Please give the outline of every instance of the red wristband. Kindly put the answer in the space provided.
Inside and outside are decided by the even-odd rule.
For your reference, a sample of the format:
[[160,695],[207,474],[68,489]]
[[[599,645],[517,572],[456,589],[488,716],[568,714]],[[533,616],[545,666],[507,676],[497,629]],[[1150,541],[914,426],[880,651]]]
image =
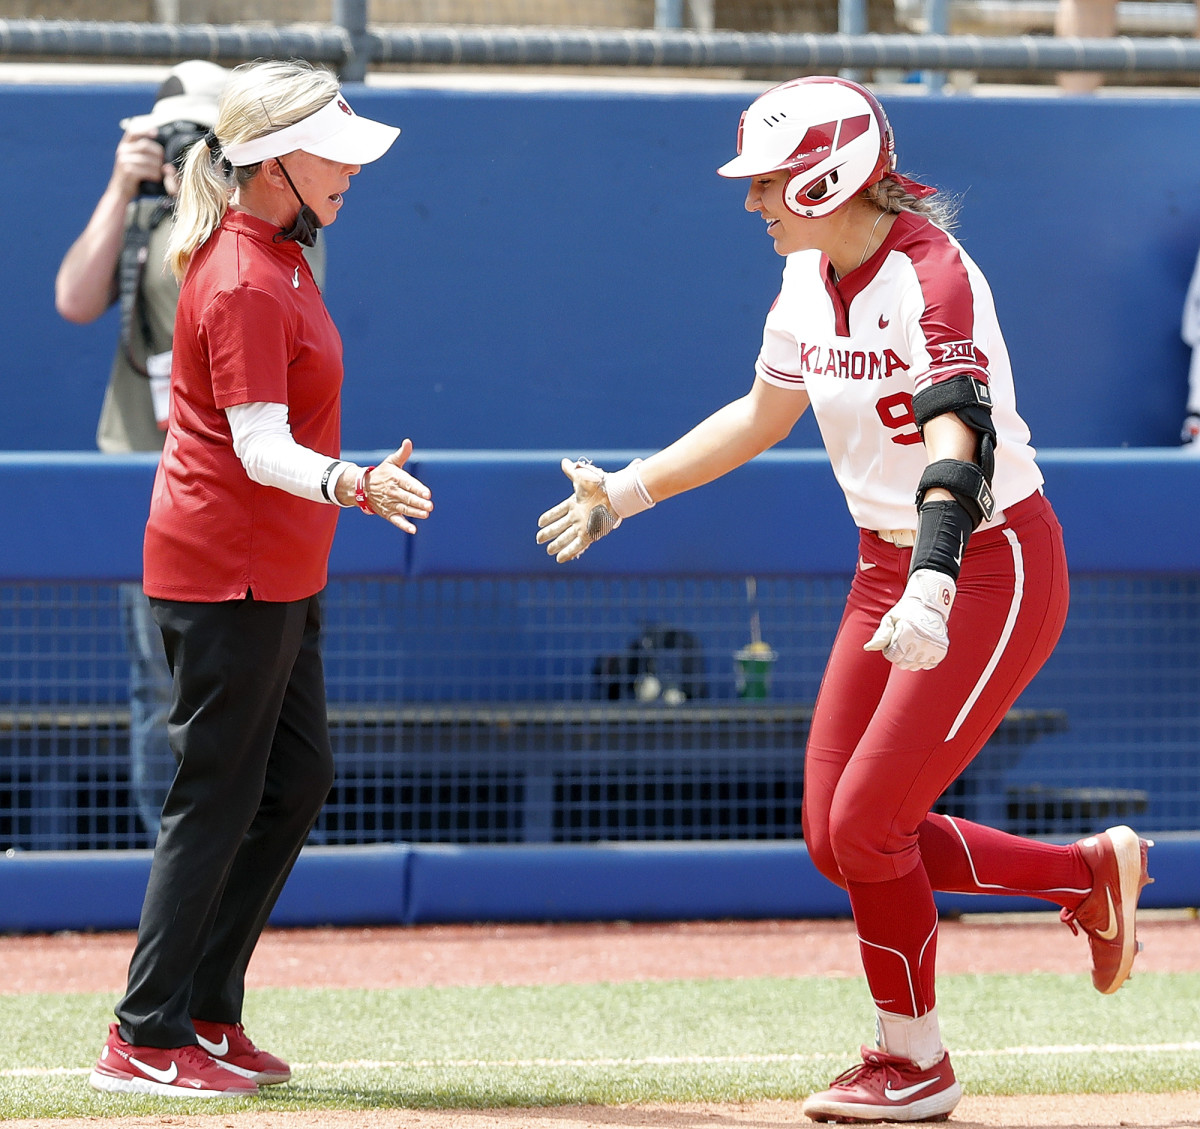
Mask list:
[[363,469],[357,478],[354,491],[354,497],[359,509],[364,513],[371,514],[375,512],[371,507],[367,499],[366,488],[367,476],[377,467],[373,465]]

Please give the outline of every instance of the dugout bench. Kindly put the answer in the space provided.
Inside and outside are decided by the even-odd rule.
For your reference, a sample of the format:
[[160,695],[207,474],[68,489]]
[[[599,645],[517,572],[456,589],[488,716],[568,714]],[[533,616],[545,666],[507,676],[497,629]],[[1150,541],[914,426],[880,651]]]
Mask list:
[[[694,701],[675,706],[629,702],[567,702],[524,704],[449,703],[399,706],[330,705],[330,726],[337,766],[333,789],[312,835],[313,844],[338,845],[396,842],[483,844],[800,839],[804,746],[813,709],[809,703]],[[152,845],[152,834],[139,820],[131,783],[127,709],[28,709],[0,711],[0,850],[69,850]],[[1094,797],[1090,805],[1067,810],[1061,789],[1015,801],[1004,789],[1004,774],[1040,736],[1068,728],[1062,710],[1012,709],[979,756],[943,797],[936,809],[1008,829],[1053,834],[1083,834],[1102,826],[1117,803],[1137,803],[1137,797]],[[1045,815],[1057,803],[1057,816]]]
[[[325,843],[360,842],[364,833],[386,839],[462,843],[583,843],[601,841],[800,839],[804,748],[813,711],[808,703],[689,701],[676,706],[630,702],[554,703],[516,706],[463,703],[378,710],[331,710],[331,730],[339,755],[338,778],[316,832]],[[1016,814],[1004,786],[1004,775],[1041,735],[1067,730],[1067,714],[1057,709],[1011,709],[977,758],[940,800],[936,810],[1008,828]],[[1090,809],[1068,810],[1042,833],[1086,834],[1106,811],[1096,803]],[[383,826],[346,825],[344,813],[378,812]],[[1061,796],[1060,790],[1047,789],[1045,800]]]

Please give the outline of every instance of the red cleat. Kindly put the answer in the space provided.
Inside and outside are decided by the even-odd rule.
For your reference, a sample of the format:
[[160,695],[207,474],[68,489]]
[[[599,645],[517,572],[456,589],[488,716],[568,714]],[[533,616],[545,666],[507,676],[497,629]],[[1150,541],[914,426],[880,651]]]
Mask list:
[[1147,870],[1147,852],[1153,841],[1140,839],[1128,826],[1117,826],[1079,841],[1078,845],[1093,875],[1093,889],[1074,911],[1063,908],[1060,918],[1075,934],[1081,927],[1088,936],[1091,951],[1093,984],[1100,993],[1110,994],[1118,990],[1130,974],[1134,958],[1140,947],[1136,939],[1135,917],[1141,889],[1152,882]]
[[889,1121],[912,1122],[945,1120],[963,1095],[946,1053],[938,1063],[924,1070],[910,1060],[865,1047],[861,1048],[863,1063],[844,1072],[832,1082],[829,1089],[812,1095],[803,1103],[803,1113],[814,1121],[848,1123]]
[[292,1076],[290,1066],[280,1058],[258,1049],[246,1034],[241,1024],[220,1023],[198,1020],[192,1020],[200,1047],[222,1066],[240,1077],[249,1079],[261,1086],[288,1082]]
[[252,1096],[258,1093],[258,1087],[253,1081],[235,1074],[218,1063],[196,1044],[166,1049],[131,1045],[120,1037],[117,1023],[110,1024],[108,1039],[88,1080],[94,1089],[104,1092],[165,1095],[175,1097],[230,1098]]

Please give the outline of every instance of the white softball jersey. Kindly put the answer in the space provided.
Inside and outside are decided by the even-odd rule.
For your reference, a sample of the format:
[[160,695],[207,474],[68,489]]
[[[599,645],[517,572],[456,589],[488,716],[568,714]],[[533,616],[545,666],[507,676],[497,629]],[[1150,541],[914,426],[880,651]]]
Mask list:
[[1043,484],[1027,426],[1017,411],[1010,363],[987,280],[956,239],[922,216],[901,211],[880,249],[865,263],[836,284],[828,258],[816,249],[788,255],[779,294],[767,318],[755,373],[765,382],[807,392],[833,470],[857,526],[875,530],[916,529],[915,491],[928,460],[912,411],[912,396],[926,386],[966,372],[989,385],[993,402],[992,418],[997,432],[996,465],[992,486],[998,510],[990,525],[1003,522],[1002,509],[1031,495]]

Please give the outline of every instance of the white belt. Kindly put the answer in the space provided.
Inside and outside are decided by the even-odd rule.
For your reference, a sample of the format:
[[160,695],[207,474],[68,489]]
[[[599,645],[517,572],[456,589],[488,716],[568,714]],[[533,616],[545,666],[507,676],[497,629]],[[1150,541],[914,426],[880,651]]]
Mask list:
[[[890,530],[877,530],[873,531],[877,537],[900,548],[909,548],[915,546],[916,531],[911,529],[892,529]],[[993,528],[1005,524],[1005,516],[1004,511],[998,509],[994,514],[992,520],[988,523],[987,528]]]
[[873,531],[880,539],[901,548],[909,548],[914,546],[916,537],[916,531],[909,529],[893,529],[889,530],[877,530]]

